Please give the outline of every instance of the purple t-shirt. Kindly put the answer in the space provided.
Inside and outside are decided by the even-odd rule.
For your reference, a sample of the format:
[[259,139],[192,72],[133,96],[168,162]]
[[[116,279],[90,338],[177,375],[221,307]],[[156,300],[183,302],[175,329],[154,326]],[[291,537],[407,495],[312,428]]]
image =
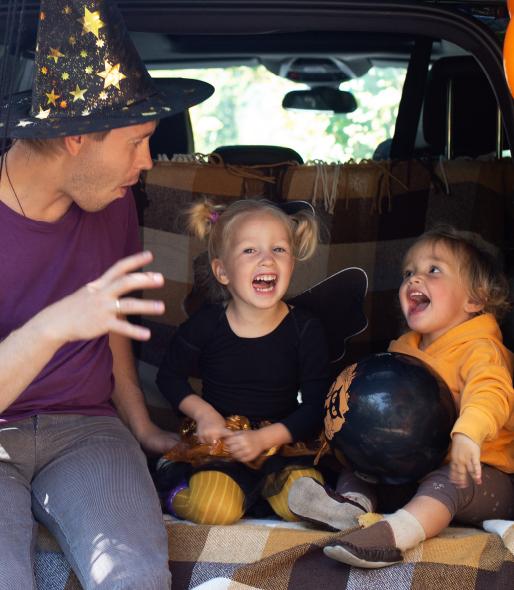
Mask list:
[[[140,250],[137,216],[132,192],[128,191],[125,197],[114,201],[102,211],[89,214],[73,204],[60,220],[50,223],[27,219],[0,202],[0,341],[46,306],[72,293],[87,283],[97,278],[118,259]],[[71,342],[61,347],[30,385],[0,416],[0,423],[10,422],[41,413],[71,413],[91,415],[114,415],[115,411],[110,401],[113,386],[112,359],[107,336],[91,340]]]

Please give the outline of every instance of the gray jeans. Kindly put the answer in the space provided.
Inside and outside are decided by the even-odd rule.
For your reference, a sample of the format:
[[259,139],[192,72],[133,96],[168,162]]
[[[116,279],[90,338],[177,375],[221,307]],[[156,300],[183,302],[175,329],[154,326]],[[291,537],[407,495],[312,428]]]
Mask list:
[[85,590],[110,589],[164,590],[171,588],[171,577],[168,566],[167,536],[157,495],[148,471],[145,458],[136,440],[118,418],[71,415],[40,415],[0,427],[0,586],[0,590],[34,589],[33,558],[35,540],[36,520],[44,524],[55,536]]

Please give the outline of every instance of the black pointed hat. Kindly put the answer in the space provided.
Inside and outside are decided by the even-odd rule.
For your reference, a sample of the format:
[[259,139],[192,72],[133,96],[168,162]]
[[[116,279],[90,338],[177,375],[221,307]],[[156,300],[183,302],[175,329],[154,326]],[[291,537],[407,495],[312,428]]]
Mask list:
[[201,81],[177,78],[171,80],[165,92],[158,91],[138,54],[115,2],[111,0],[42,0],[39,16],[34,78],[32,91],[14,94],[0,106],[0,134],[13,138],[46,138],[95,132],[142,123],[173,115],[201,102],[210,96],[214,90],[212,86]]

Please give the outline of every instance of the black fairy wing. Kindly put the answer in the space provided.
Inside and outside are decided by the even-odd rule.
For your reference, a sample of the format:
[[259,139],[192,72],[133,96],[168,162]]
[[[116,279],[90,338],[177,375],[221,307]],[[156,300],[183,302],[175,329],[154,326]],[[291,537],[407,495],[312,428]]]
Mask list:
[[344,357],[347,340],[365,330],[368,324],[363,307],[368,285],[368,277],[362,268],[350,267],[337,272],[312,287],[288,300],[288,304],[306,309],[319,318],[326,332],[328,343],[331,363],[337,363]]

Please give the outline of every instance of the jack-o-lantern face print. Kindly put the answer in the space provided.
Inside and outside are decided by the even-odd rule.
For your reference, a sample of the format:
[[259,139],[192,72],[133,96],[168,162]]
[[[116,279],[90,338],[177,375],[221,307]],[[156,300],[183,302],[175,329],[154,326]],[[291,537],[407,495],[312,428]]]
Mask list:
[[352,364],[343,370],[332,385],[326,397],[325,404],[325,416],[324,420],[325,430],[325,436],[330,441],[336,433],[340,431],[345,421],[345,415],[348,409],[349,388],[355,376],[356,368],[356,364]]

